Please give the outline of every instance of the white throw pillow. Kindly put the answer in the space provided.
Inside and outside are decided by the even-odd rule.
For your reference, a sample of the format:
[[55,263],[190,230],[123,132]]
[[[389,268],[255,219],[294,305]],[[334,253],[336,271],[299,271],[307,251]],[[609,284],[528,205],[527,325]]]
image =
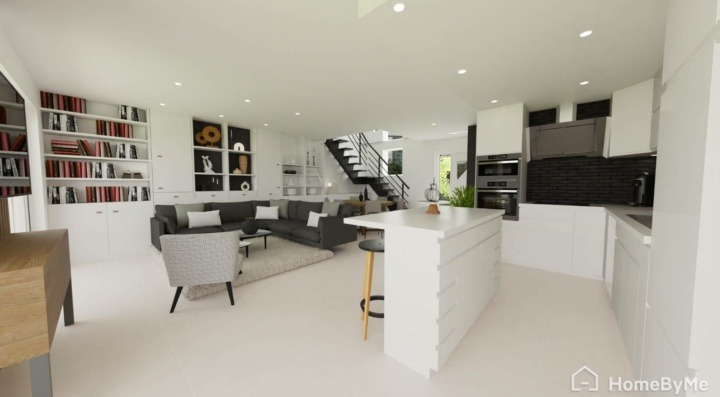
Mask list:
[[255,219],[262,219],[275,220],[279,219],[279,206],[270,207],[258,206],[256,212]]
[[214,211],[200,212],[188,212],[189,228],[195,228],[209,226],[218,226],[222,225],[218,209]]
[[312,210],[309,214],[309,217],[308,221],[307,226],[314,227],[318,227],[320,217],[326,217],[329,215],[325,213],[320,213],[312,212]]

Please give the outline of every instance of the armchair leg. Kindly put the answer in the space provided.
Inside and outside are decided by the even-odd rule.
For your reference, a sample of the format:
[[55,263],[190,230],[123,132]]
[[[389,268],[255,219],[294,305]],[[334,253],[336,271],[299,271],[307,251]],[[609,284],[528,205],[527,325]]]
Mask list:
[[232,287],[232,283],[230,282],[226,282],[226,284],[231,305],[234,305],[234,299]]
[[177,288],[174,298],[171,308],[170,313],[173,313],[175,309],[177,303],[179,299],[183,287],[181,286]]

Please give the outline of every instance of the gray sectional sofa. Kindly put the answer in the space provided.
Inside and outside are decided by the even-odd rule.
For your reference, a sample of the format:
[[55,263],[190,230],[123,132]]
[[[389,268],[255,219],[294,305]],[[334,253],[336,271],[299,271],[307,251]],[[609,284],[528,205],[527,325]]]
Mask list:
[[[325,249],[357,240],[357,227],[343,223],[344,218],[352,215],[352,207],[345,205],[340,205],[337,216],[320,217],[318,227],[306,226],[310,211],[320,213],[323,206],[323,202],[310,202],[290,200],[288,204],[287,217],[276,220],[257,220],[260,229],[270,230],[274,235],[303,244]],[[177,228],[177,217],[174,205],[155,205],[155,217],[150,219],[152,244],[161,251],[160,236],[166,234],[197,234],[239,230],[244,222],[250,218],[255,218],[257,206],[270,206],[270,201],[247,201],[243,202],[204,203],[204,211],[219,210],[222,225],[194,228]]]

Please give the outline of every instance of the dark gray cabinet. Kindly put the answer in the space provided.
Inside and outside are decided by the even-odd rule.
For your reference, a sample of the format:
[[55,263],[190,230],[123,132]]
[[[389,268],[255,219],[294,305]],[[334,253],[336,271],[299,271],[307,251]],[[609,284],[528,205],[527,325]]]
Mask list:
[[602,156],[605,134],[606,117],[593,119],[530,127],[531,160],[537,160],[547,158],[582,156]]

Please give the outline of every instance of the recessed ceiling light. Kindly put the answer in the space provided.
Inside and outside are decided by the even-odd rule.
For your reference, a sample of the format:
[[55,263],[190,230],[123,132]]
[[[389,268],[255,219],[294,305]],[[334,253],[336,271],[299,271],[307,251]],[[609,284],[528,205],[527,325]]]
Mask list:
[[457,73],[461,75],[466,74],[467,72],[467,70],[465,69],[459,69]]
[[497,99],[492,99],[494,100],[489,101],[494,104],[499,102],[498,101]]
[[174,85],[177,86],[182,86],[182,83],[178,82],[174,82]]
[[583,85],[588,85],[589,83],[589,81],[584,81],[580,82],[580,85],[585,86]]
[[579,35],[580,38],[584,38],[589,36],[592,35],[593,31],[592,30],[588,30],[583,32]]
[[250,103],[252,101],[250,99],[246,99],[244,100],[246,103]]
[[451,132],[448,134],[452,135],[461,134],[467,132],[465,131],[457,131],[455,132]]
[[220,118],[224,118],[224,115],[220,114],[219,116]]
[[295,115],[298,116],[300,115],[300,112],[295,112]]
[[264,124],[265,128],[266,127],[270,125],[267,123]]
[[398,12],[403,12],[405,8],[405,5],[402,3],[396,3],[393,7],[394,11],[400,13]]
[[436,123],[432,123],[432,126],[436,126],[437,124]]
[[166,104],[164,103],[159,103],[160,106],[166,106]]

